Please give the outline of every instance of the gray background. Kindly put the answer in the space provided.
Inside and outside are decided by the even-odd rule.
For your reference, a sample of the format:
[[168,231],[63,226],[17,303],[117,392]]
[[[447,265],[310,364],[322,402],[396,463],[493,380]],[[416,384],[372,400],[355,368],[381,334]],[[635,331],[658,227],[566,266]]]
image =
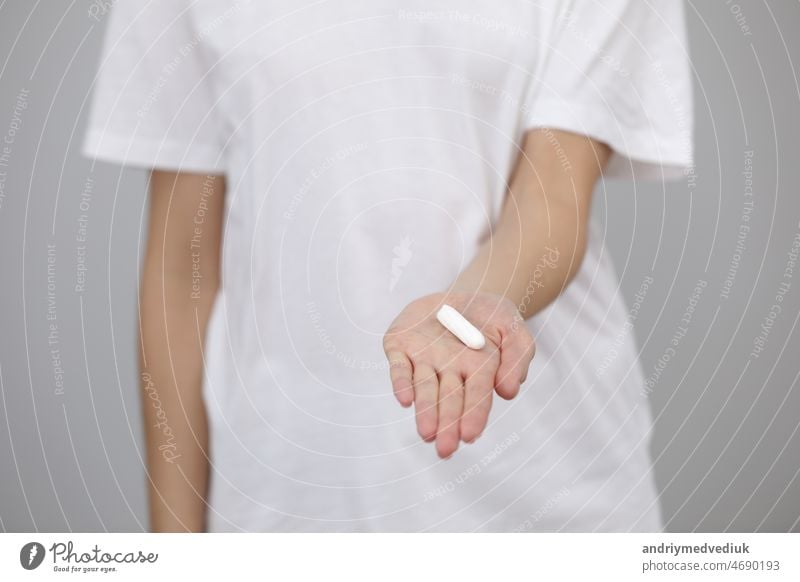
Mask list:
[[[800,266],[794,268],[794,278],[784,278],[791,243],[800,232],[800,145],[800,92],[794,60],[800,58],[800,2],[693,0],[687,8],[696,81],[696,178],[663,186],[615,184],[597,198],[596,211],[608,228],[606,235],[629,301],[647,275],[654,278],[634,327],[646,376],[660,374],[649,398],[656,421],[653,451],[667,529],[675,531],[800,531],[800,390],[797,385],[800,357]],[[8,137],[7,166],[0,169],[0,531],[126,531],[146,529],[145,489],[135,363],[137,273],[145,206],[145,175],[140,171],[91,164],[78,155],[88,97],[102,41],[103,20],[89,17],[89,1],[68,2],[0,2],[0,141]],[[720,296],[735,255],[745,202],[745,151],[752,151],[753,206],[728,299]],[[693,289],[700,279],[707,282],[686,332],[666,366],[658,364],[679,326]],[[790,284],[759,357],[750,355],[783,280]],[[86,233],[86,286],[76,291],[80,229]],[[55,357],[63,370],[63,394],[57,391]],[[48,288],[48,255],[53,262]]]

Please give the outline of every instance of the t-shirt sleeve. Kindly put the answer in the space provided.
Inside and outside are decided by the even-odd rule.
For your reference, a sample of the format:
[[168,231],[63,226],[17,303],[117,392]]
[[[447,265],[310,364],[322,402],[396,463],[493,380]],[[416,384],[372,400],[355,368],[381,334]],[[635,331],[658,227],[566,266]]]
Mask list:
[[225,169],[223,132],[211,74],[212,66],[204,42],[203,31],[194,30],[190,7],[191,0],[170,0],[166,2],[151,0],[117,0],[112,7],[93,95],[88,124],[82,146],[83,154],[89,157],[128,165],[196,172],[222,173]]
[[540,37],[540,49],[525,117],[527,129],[542,127],[565,130],[589,136],[610,146],[614,152],[604,174],[607,178],[662,179],[679,177],[690,172],[693,162],[693,140],[692,75],[688,57],[683,0],[566,0],[557,3],[551,15],[553,22]]

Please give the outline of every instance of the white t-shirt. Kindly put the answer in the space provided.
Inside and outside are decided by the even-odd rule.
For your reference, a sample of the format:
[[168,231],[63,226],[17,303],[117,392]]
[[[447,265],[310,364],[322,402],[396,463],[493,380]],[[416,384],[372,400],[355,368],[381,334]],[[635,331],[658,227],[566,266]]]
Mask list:
[[556,302],[528,322],[538,351],[520,395],[510,403],[495,398],[489,426],[480,439],[444,461],[417,436],[412,409],[402,409],[393,397],[381,339],[391,320],[414,298],[446,289],[471,259],[498,217],[507,181],[525,130],[542,125],[587,134],[611,145],[615,153],[605,176],[645,178],[679,175],[691,164],[691,86],[681,2],[670,0],[556,0],[326,1],[118,0],[113,8],[84,149],[89,156],[133,165],[227,174],[222,290],[215,304],[206,340],[204,395],[210,423],[212,461],[209,530],[324,531],[372,531],[659,530],[661,518],[648,449],[651,420],[626,309],[598,228],[593,224],[586,256],[578,275]]

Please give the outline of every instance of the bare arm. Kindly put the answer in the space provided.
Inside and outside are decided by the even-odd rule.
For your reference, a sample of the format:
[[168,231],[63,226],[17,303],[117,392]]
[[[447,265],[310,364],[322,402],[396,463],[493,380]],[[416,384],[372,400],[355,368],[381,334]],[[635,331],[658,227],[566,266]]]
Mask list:
[[219,176],[154,171],[151,176],[149,226],[140,290],[140,319],[141,329],[140,362],[144,422],[149,480],[149,504],[152,531],[200,531],[204,530],[208,474],[208,427],[201,393],[203,365],[202,351],[208,319],[219,285],[219,264],[224,197],[224,179]]
[[[479,437],[486,425],[494,391],[507,400],[516,396],[534,355],[534,342],[526,326],[518,324],[521,318],[531,317],[558,296],[576,273],[584,256],[592,190],[611,153],[607,146],[589,138],[561,131],[537,130],[528,134],[499,220],[492,235],[449,290],[418,299],[407,306],[392,323],[383,339],[395,393],[402,406],[415,405],[417,429],[424,441],[436,441],[437,453],[446,458],[456,450],[460,441],[470,442]],[[446,303],[456,308],[483,332],[487,344],[480,350],[467,349],[434,319],[439,306]]]
[[505,296],[515,304],[523,317],[529,318],[553,301],[563,290],[578,270],[585,252],[592,191],[610,155],[608,146],[581,135],[560,131],[543,129],[530,132],[525,142],[523,152],[510,183],[510,187],[501,216],[490,240],[483,246],[475,259],[457,280],[453,290],[468,292],[487,292]]

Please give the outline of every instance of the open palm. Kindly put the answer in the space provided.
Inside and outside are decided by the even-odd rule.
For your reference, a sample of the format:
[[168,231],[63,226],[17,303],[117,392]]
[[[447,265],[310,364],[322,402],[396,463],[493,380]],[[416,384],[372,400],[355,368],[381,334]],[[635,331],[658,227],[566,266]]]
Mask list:
[[[424,441],[435,441],[438,454],[444,459],[456,451],[460,441],[473,442],[486,427],[494,390],[505,400],[515,397],[525,377],[534,352],[534,342],[513,303],[505,297],[487,293],[439,293],[417,299],[408,305],[391,324],[384,337],[384,349],[389,360],[392,383],[396,397],[403,406],[415,405],[417,429]],[[469,349],[439,323],[435,315],[443,303],[455,308],[484,334],[487,344],[480,350]]]

